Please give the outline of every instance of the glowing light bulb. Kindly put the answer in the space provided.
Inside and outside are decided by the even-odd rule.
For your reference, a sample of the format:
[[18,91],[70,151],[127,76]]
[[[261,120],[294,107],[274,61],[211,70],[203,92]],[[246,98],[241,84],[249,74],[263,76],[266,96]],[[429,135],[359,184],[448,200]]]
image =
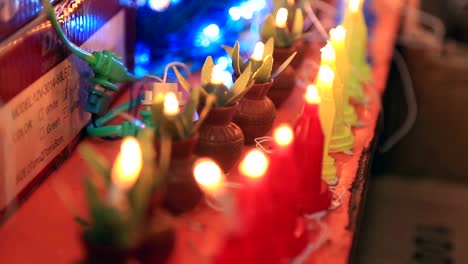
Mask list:
[[330,35],[331,41],[344,41],[346,37],[346,29],[341,25],[337,26],[337,27],[330,30]]
[[276,143],[277,144],[282,147],[285,147],[291,144],[294,138],[294,135],[292,129],[289,125],[285,124],[283,124],[278,127],[278,128],[275,129],[274,134],[274,139]]
[[318,104],[320,103],[320,99],[317,88],[315,85],[311,84],[307,86],[305,97],[306,102],[310,104]]
[[267,170],[268,169],[269,161],[265,154],[258,150],[254,149],[249,152],[242,161],[239,167],[240,172],[244,175],[249,178],[256,179],[263,177]]
[[150,8],[156,11],[160,12],[165,10],[169,7],[170,3],[170,0],[150,0],[149,3]]
[[319,71],[317,75],[317,87],[320,89],[330,89],[332,88],[335,75],[334,71],[327,65],[323,66],[320,66]]
[[222,192],[224,181],[223,173],[220,168],[212,159],[206,158],[202,158],[195,163],[193,171],[194,177],[197,182],[203,190],[207,193],[212,195],[216,195]]
[[288,10],[285,8],[281,8],[277,11],[276,18],[276,26],[279,28],[285,28],[288,16]]
[[335,52],[330,42],[328,42],[321,50],[321,57],[325,64],[335,63]]
[[351,12],[356,13],[359,9],[361,1],[359,0],[349,0],[349,7],[351,11]]
[[216,85],[223,84],[224,82],[223,73],[223,69],[217,65],[215,65],[212,72],[211,79],[211,83]]
[[264,50],[264,43],[260,42],[257,42],[255,46],[254,51],[251,57],[253,60],[257,61],[261,61],[263,60]]
[[219,29],[218,25],[214,24],[211,24],[207,26],[203,29],[203,34],[209,38],[213,40],[219,38],[220,29]]
[[120,189],[127,190],[131,188],[137,180],[142,168],[142,155],[140,145],[136,139],[132,137],[127,137],[122,141],[121,149],[113,166],[111,175],[113,183]]
[[232,7],[229,9],[229,13],[232,19],[236,21],[240,19],[241,17],[241,11],[240,7]]
[[173,116],[177,115],[180,111],[179,106],[179,102],[177,96],[174,92],[167,92],[164,97],[164,107],[163,111],[166,116]]

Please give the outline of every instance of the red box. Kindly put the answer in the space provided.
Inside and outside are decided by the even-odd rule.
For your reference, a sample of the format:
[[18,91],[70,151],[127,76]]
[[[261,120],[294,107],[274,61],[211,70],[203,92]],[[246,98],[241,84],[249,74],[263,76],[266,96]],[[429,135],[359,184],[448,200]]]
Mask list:
[[[41,0],[0,0],[0,41],[4,39],[21,28],[27,23],[37,16],[41,9]],[[50,0],[51,4],[52,3],[60,2],[57,0]]]
[[[42,18],[38,23],[26,24],[22,29],[20,35],[11,34],[7,42],[0,43],[0,99],[3,103],[0,112],[1,133],[0,144],[0,178],[0,210],[2,211],[17,198],[21,200],[54,168],[68,155],[75,145],[82,129],[89,122],[89,114],[84,111],[88,90],[93,85],[88,81],[92,73],[87,65],[74,55],[70,54],[46,19]],[[63,0],[55,6],[56,12],[63,29],[71,41],[89,51],[109,49],[123,58],[128,58],[126,65],[130,65],[133,57],[134,28],[128,25],[134,25],[132,11],[121,6],[118,0]]]

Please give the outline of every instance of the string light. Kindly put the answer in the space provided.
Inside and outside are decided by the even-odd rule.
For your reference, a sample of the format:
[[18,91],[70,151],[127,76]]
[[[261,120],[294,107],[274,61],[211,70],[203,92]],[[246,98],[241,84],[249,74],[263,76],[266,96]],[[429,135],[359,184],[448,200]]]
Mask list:
[[240,172],[244,175],[249,178],[255,179],[262,178],[268,169],[269,161],[267,157],[261,151],[254,149],[249,152],[242,161],[239,167]]
[[307,86],[305,97],[306,102],[310,104],[318,104],[320,103],[320,99],[317,88],[315,85],[311,84]]
[[360,0],[349,0],[349,7],[351,11],[351,12],[356,13],[359,9],[360,4]]
[[112,181],[119,189],[127,190],[131,188],[137,180],[142,168],[142,155],[140,145],[136,139],[132,137],[128,137],[123,140],[120,152],[113,166],[112,171]]
[[174,116],[178,114],[180,112],[179,103],[177,96],[174,92],[167,92],[164,96],[164,107],[163,111],[166,116]]
[[276,26],[279,28],[285,28],[288,16],[288,10],[285,8],[281,8],[277,11],[276,18]]
[[257,61],[261,61],[263,60],[264,50],[264,44],[261,42],[257,42],[255,46],[254,51],[251,57],[253,60]]
[[274,139],[276,143],[277,144],[282,147],[283,147],[287,146],[291,144],[294,138],[294,135],[292,129],[289,125],[285,124],[283,124],[279,126],[279,127],[275,129],[274,134]]
[[223,174],[220,168],[212,159],[207,158],[203,158],[198,160],[195,164],[193,171],[194,177],[197,182],[203,190],[211,195],[215,196],[221,192],[223,188],[224,180]]
[[321,52],[321,57],[324,62],[324,64],[328,64],[334,62],[335,60],[335,52],[330,42],[326,42],[328,43],[320,50]]

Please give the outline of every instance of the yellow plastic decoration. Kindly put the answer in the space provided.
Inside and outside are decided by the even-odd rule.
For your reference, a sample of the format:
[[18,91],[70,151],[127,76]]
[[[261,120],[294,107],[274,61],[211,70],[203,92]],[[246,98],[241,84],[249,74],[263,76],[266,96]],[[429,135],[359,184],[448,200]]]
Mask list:
[[321,57],[322,65],[326,65],[330,67],[334,72],[334,79],[332,89],[334,98],[335,106],[335,115],[332,132],[329,143],[329,152],[332,153],[339,152],[343,152],[351,150],[354,146],[354,138],[351,129],[350,125],[345,122],[344,117],[344,89],[343,84],[336,68],[336,59],[335,52],[330,42],[326,44],[324,48],[321,49],[322,55]]
[[322,172],[322,179],[328,183],[337,183],[337,178],[335,165],[334,159],[329,156],[329,144],[333,130],[334,123],[336,112],[333,90],[333,86],[335,75],[333,71],[330,67],[326,65],[321,65],[317,77],[316,86],[318,90],[321,100],[319,110],[319,115],[324,134],[325,139],[324,146],[324,160]]
[[347,32],[346,41],[346,47],[352,67],[351,68],[351,73],[348,79],[350,95],[357,103],[363,103],[367,102],[367,98],[363,88],[362,84],[370,82],[372,78],[371,70],[366,58],[367,44],[367,36],[368,34],[363,12],[362,7],[362,0],[349,0],[344,19],[342,23]]
[[344,87],[343,100],[343,105],[344,119],[347,124],[354,126],[358,123],[358,117],[354,108],[350,103],[350,95],[348,81],[350,73],[350,64],[347,51],[345,47],[346,33],[346,29],[341,25],[337,27],[330,30],[330,41],[334,50],[336,54],[336,68]]

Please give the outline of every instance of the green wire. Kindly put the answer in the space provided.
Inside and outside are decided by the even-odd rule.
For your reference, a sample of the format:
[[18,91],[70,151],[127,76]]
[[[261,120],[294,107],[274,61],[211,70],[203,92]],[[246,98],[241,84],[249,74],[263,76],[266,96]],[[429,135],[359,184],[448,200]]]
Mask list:
[[100,127],[93,128],[95,127],[88,127],[87,130],[88,135],[92,137],[103,137],[115,135],[119,136],[123,136],[121,134],[122,129],[122,125],[116,125],[112,126],[108,126]]
[[49,0],[42,0],[42,3],[46,12],[46,13],[50,20],[53,26],[60,38],[68,47],[72,52],[85,61],[89,64],[92,65],[96,64],[96,60],[93,55],[84,50],[80,49],[80,48],[70,41],[64,33],[58,22],[54,12],[53,8],[50,3]]
[[108,123],[114,119],[121,112],[127,111],[130,107],[136,105],[141,99],[142,101],[142,97],[138,97],[138,98],[132,100],[115,107],[103,116],[99,118],[95,121],[97,127],[100,127]]

